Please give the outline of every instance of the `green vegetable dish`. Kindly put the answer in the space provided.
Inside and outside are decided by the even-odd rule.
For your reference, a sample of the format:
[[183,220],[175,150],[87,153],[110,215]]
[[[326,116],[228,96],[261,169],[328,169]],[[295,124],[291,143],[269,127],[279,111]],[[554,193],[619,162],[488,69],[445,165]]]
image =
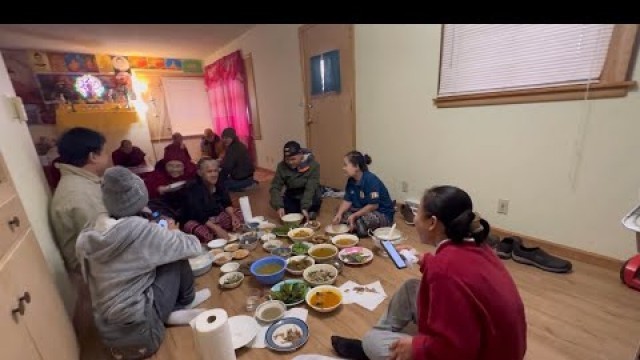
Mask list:
[[307,254],[309,247],[307,244],[301,243],[297,243],[293,244],[291,249],[294,254],[299,255],[303,255]]
[[279,291],[271,291],[271,298],[275,300],[279,300],[286,304],[291,304],[303,301],[308,290],[307,284],[300,282],[285,282],[280,285]]
[[273,229],[272,231],[276,236],[281,237],[287,237],[290,230],[296,226],[285,226],[287,225],[279,227]]

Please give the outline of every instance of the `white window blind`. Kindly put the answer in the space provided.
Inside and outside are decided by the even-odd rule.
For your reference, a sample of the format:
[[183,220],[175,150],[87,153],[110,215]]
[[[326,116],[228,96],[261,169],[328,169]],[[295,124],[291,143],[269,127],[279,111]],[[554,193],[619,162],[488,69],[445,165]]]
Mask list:
[[163,77],[162,84],[164,89],[169,119],[171,124],[172,132],[180,132],[183,136],[192,135],[201,135],[204,129],[213,127],[213,123],[210,108],[208,97],[203,78],[185,78]]
[[445,24],[443,32],[439,96],[447,96],[574,84],[580,84],[597,82],[601,74],[606,57],[614,25],[589,24]]

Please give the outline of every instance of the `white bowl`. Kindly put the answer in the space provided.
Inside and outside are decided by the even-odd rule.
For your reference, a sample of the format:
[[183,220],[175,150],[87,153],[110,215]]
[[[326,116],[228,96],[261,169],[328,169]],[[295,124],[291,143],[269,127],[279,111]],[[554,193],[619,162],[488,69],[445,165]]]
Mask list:
[[188,260],[193,272],[193,276],[199,276],[204,274],[208,272],[212,268],[213,262],[213,256],[208,252],[206,253]]
[[382,250],[384,249],[381,244],[381,240],[390,241],[391,244],[396,245],[401,243],[406,240],[405,236],[402,232],[397,229],[394,230],[392,236],[388,236],[391,229],[390,227],[383,227],[377,229],[370,234],[376,247]]
[[304,217],[302,214],[298,213],[291,213],[285,215],[281,217],[282,222],[286,224],[290,224],[299,225],[302,221]]
[[[297,242],[306,241],[310,240],[313,236],[315,232],[310,228],[305,228],[301,227],[299,228],[295,228],[290,230],[287,235],[293,241]],[[299,232],[303,232],[307,234],[307,236],[295,236],[296,233],[301,233]]]
[[277,237],[275,234],[271,233],[265,233],[267,234],[263,234],[260,239],[261,241],[266,242],[268,241],[277,239]]
[[[342,249],[356,246],[359,242],[359,238],[355,235],[351,234],[339,234],[341,235],[336,235],[331,238],[332,243],[337,247],[340,249]],[[343,245],[339,244],[338,241],[342,239],[346,239],[350,241],[349,244]]]
[[[281,301],[277,300],[268,300],[259,305],[256,309],[255,313],[255,317],[259,320],[263,322],[268,323],[274,322],[283,318],[285,313],[287,309],[285,304]],[[265,318],[264,313],[269,309],[276,309],[281,313],[277,316],[272,318]]]
[[237,262],[230,262],[223,265],[222,265],[220,269],[222,273],[228,273],[236,271],[240,268],[240,264]]
[[282,240],[279,240],[275,239],[277,240],[270,240],[261,245],[265,252],[271,253],[272,250],[284,246],[284,242],[283,244]]
[[[344,298],[342,291],[338,288],[334,286],[328,285],[321,285],[323,286],[318,286],[310,290],[307,294],[305,298],[307,305],[318,312],[329,312],[333,311],[339,307],[342,303]],[[326,308],[317,306],[310,301],[313,295],[319,292],[325,292],[330,291],[338,295],[340,298],[339,302],[335,305],[331,307]]]
[[293,275],[299,276],[299,275],[303,274],[304,270],[306,270],[306,268],[302,270],[296,270],[289,268],[289,264],[293,261],[302,261],[307,258],[310,262],[309,268],[310,267],[314,265],[315,265],[315,260],[311,257],[307,255],[296,255],[298,256],[293,256],[287,259],[287,264],[286,271]]
[[223,252],[214,256],[213,261],[215,265],[221,266],[231,261],[233,258],[232,254],[227,252]]
[[[328,285],[333,284],[336,280],[338,276],[338,270],[334,266],[327,264],[316,264],[306,268],[303,272],[303,278],[310,284],[314,286],[324,285]],[[318,271],[327,272],[331,277],[324,281],[320,281],[312,279],[311,274]]]
[[[316,262],[320,262],[327,261],[336,257],[339,251],[339,249],[335,246],[331,244],[318,244],[313,246],[308,250],[308,254],[316,260]],[[329,256],[321,257],[314,255],[315,250],[320,249],[322,248],[327,248],[332,250],[333,254]]]
[[[234,271],[236,272],[231,272],[224,275],[220,277],[219,282],[219,283],[221,287],[229,289],[238,287],[242,282],[244,279],[244,275],[242,272]],[[235,277],[239,279],[232,283],[226,283],[227,280],[233,278],[231,277]]]
[[214,239],[216,240],[211,240],[211,241],[207,243],[207,245],[210,249],[214,249],[224,247],[227,243],[228,241],[224,239]]

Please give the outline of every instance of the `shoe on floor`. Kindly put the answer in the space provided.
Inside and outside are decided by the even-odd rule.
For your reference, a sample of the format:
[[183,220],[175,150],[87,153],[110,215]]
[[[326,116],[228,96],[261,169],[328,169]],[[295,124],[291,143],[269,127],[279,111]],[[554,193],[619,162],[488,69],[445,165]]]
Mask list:
[[534,266],[546,271],[557,273],[566,273],[572,271],[572,263],[567,260],[562,259],[549,254],[540,248],[538,247],[527,247],[520,243],[516,243],[513,248],[512,257],[515,262]]
[[400,210],[401,214],[404,219],[405,223],[409,225],[414,225],[414,221],[415,215],[411,207],[405,204],[401,204]]
[[516,236],[512,237],[507,237],[498,243],[495,250],[497,255],[502,259],[508,259],[512,258],[512,254],[515,244],[522,244],[522,239]]
[[363,349],[361,340],[353,339],[346,338],[338,336],[332,336],[331,339],[332,346],[335,352],[341,357],[346,359],[359,360],[369,360]]

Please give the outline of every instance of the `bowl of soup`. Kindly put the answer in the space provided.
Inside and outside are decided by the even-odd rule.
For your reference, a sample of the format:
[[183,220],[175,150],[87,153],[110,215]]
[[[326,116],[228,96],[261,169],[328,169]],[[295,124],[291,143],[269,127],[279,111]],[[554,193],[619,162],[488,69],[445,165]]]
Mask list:
[[336,310],[342,303],[343,299],[343,295],[340,289],[334,286],[328,285],[322,285],[314,288],[308,292],[305,299],[307,304],[313,309],[319,312],[330,312]]
[[338,249],[336,246],[329,244],[317,244],[308,249],[308,254],[313,257],[316,262],[320,262],[327,261],[335,257],[338,253]]
[[359,242],[359,238],[355,235],[349,234],[343,234],[339,235],[333,236],[331,240],[334,245],[340,249],[348,248],[350,247],[354,247]]
[[278,256],[268,256],[257,260],[252,263],[250,269],[251,274],[255,277],[258,282],[264,285],[274,285],[283,279],[286,267],[286,259]]

